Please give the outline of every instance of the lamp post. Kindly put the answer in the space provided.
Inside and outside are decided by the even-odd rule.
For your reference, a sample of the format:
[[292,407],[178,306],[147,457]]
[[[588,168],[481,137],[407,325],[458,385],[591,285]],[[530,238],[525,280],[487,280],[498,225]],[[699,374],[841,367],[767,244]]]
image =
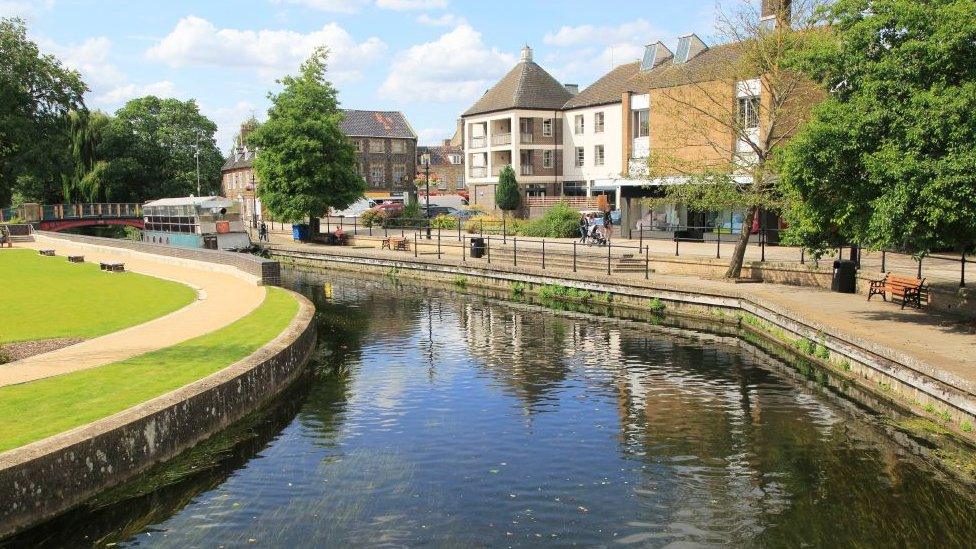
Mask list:
[[258,228],[258,214],[256,206],[256,190],[255,177],[254,172],[252,167],[250,174],[251,180],[249,186],[248,184],[247,190],[251,191],[251,201],[252,205],[251,210],[251,224],[253,228]]
[[429,188],[430,176],[430,153],[421,154],[421,161],[425,174],[426,210],[426,237],[429,241],[431,238],[430,202],[430,192]]
[[195,157],[196,163],[196,178],[197,196],[201,196],[200,166],[200,139],[202,134],[202,130],[197,130],[196,135]]

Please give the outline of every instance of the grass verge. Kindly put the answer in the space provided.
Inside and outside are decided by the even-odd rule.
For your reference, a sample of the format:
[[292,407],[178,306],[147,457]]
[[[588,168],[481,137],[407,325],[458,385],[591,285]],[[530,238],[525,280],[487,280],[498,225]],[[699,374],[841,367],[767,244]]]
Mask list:
[[0,312],[0,343],[72,337],[92,338],[146,322],[184,307],[196,300],[196,292],[186,285],[134,273],[102,273],[94,263],[75,264],[67,262],[66,257],[42,257],[32,250],[14,249],[0,252],[0,287],[4,288]]
[[298,313],[298,302],[288,291],[269,287],[266,298],[258,308],[243,318],[223,328],[176,345],[108,365],[0,389],[0,448],[1,452],[65,431],[108,416],[198,380],[250,355],[280,334]]

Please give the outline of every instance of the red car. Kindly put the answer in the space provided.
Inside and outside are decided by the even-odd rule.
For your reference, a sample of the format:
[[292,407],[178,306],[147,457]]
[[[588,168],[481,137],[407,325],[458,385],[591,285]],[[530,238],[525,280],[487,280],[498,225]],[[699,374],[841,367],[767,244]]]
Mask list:
[[370,209],[374,211],[388,213],[400,213],[404,208],[403,203],[399,202],[386,202],[377,205]]

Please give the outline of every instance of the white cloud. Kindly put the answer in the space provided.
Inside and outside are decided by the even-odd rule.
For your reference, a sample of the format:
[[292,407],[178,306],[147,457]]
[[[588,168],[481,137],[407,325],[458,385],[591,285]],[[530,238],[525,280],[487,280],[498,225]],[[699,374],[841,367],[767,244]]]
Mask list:
[[34,18],[42,11],[46,11],[52,9],[54,5],[54,0],[0,0],[0,17],[16,17],[29,20]]
[[101,94],[96,95],[92,100],[93,104],[104,106],[119,106],[129,100],[134,98],[152,95],[165,98],[174,97],[180,97],[182,94],[178,92],[175,85],[171,81],[165,80],[146,84],[126,84],[115,87]]
[[400,11],[411,10],[442,9],[448,7],[448,0],[377,0],[376,5],[381,8]]
[[233,140],[234,136],[238,131],[242,123],[253,115],[259,120],[264,120],[266,117],[264,112],[248,101],[239,101],[235,104],[228,107],[211,108],[205,104],[200,105],[201,111],[218,125],[218,129],[215,135],[216,144],[225,152],[229,151],[234,144]]
[[386,79],[379,89],[379,96],[401,102],[448,102],[473,99],[481,94],[515,64],[515,57],[493,48],[489,49],[482,41],[480,34],[468,24],[462,24],[434,41],[413,46],[397,55]]
[[428,14],[424,13],[417,17],[417,22],[423,25],[430,26],[456,26],[468,23],[466,19],[453,14],[444,14],[439,17],[432,17]]
[[322,11],[342,13],[355,13],[362,7],[370,4],[370,0],[273,0],[277,4],[290,4],[299,5]]
[[330,48],[330,72],[333,79],[341,81],[355,80],[362,76],[360,68],[379,59],[387,52],[387,45],[376,36],[357,43],[349,33],[335,23],[326,24],[322,29],[305,34],[287,30],[257,30],[219,29],[207,20],[194,16],[188,16],[179,21],[173,31],[149,49],[146,54],[149,59],[161,61],[174,68],[190,66],[204,67],[257,69],[264,77],[276,77],[296,70],[300,63],[309,56],[316,47],[324,45]]
[[672,34],[663,32],[644,19],[639,19],[614,26],[605,26],[583,25],[574,27],[564,26],[554,33],[550,32],[545,35],[543,40],[545,44],[562,47],[585,45],[607,45],[611,43],[634,43],[642,46],[670,36]]
[[454,131],[453,129],[449,130],[440,128],[426,128],[418,131],[418,143],[422,145],[440,145],[444,139],[447,139],[451,137]]

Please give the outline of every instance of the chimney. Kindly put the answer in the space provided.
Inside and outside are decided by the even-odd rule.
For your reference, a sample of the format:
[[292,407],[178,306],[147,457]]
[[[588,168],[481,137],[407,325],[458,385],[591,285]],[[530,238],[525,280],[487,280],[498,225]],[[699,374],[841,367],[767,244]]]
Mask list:
[[445,147],[450,147],[451,145],[451,139],[443,139],[442,142],[442,146]]
[[791,8],[792,0],[762,0],[760,24],[764,30],[771,30],[782,24],[789,25],[791,22]]
[[521,62],[531,62],[533,59],[533,55],[532,48],[525,44],[521,51]]
[[568,84],[564,84],[564,87],[568,92],[574,96],[578,94],[579,92],[579,85],[577,84],[570,84],[566,83]]

